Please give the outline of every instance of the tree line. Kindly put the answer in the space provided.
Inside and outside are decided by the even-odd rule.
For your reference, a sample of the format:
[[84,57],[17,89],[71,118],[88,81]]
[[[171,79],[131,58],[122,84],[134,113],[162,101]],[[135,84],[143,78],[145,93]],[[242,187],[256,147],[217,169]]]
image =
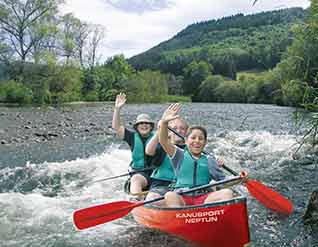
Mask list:
[[[292,45],[293,35],[292,26],[303,23],[308,12],[300,8],[293,8],[248,15],[239,14],[215,20],[193,24],[183,30],[170,40],[166,41],[146,52],[129,59],[130,63],[137,69],[143,69],[148,68],[176,75],[180,78],[182,94],[190,96],[193,101],[219,102],[266,103],[285,104],[281,94],[277,94],[278,85],[273,85],[267,75],[258,72],[271,70],[280,62],[288,46]],[[253,71],[258,73],[239,73],[243,71]]]
[[131,94],[131,100],[147,102],[152,101],[156,102],[165,100],[168,96],[168,81],[174,78],[157,71],[136,71],[125,59],[122,55],[112,57],[101,63],[101,57],[100,48],[106,33],[102,26],[90,24],[82,21],[71,14],[60,15],[58,8],[64,2],[60,0],[0,0],[0,102],[48,104],[75,101],[98,101],[113,100],[115,95],[120,91],[124,90]]
[[[198,90],[197,97],[206,101],[262,103],[272,103],[282,105],[301,107],[311,111],[317,111],[318,107],[318,56],[317,52],[318,46],[318,0],[311,0],[311,4],[303,21],[292,25],[289,31],[291,34],[291,43],[282,54],[280,60],[275,66],[260,73],[239,73],[237,80],[229,80],[219,75],[209,75],[201,83]],[[312,129],[313,133],[317,133],[317,123],[316,127]],[[316,119],[312,121],[316,124]]]
[[312,0],[310,8],[306,10],[299,8],[293,8],[261,13],[247,16],[240,14],[206,22],[198,23],[191,25],[170,40],[166,41],[144,53],[131,58],[129,62],[136,68],[141,69],[150,68],[178,75],[182,84],[182,93],[191,96],[193,101],[214,102],[263,103],[305,107],[309,109],[316,109],[317,102],[317,65],[318,59],[316,50],[318,37],[317,0]]
[[193,101],[216,102],[269,103],[282,105],[299,106],[315,109],[316,105],[317,57],[317,17],[316,0],[312,0],[309,9],[294,8],[268,12],[245,16],[240,14],[206,22],[194,24],[183,30],[170,40],[162,43],[146,52],[127,60],[121,55],[114,56],[101,63],[99,50],[105,34],[102,27],[82,22],[71,14],[59,16],[58,7],[63,1],[57,0],[0,0],[0,102],[7,102],[48,104],[72,101],[102,101],[113,100],[118,92],[125,91],[133,102],[157,102],[192,99]]

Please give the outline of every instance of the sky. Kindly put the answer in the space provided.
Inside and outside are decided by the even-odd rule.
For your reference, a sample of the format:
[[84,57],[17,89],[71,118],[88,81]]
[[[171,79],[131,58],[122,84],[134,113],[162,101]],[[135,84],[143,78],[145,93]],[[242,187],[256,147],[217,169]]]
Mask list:
[[105,37],[99,51],[102,55],[102,60],[117,54],[122,54],[127,58],[143,52],[171,38],[189,25],[195,23],[219,18],[240,13],[248,14],[291,7],[300,7],[307,8],[310,4],[309,0],[258,0],[253,7],[254,0],[65,0],[65,4],[60,7],[61,14],[72,13],[76,17],[83,21],[93,24],[98,24],[105,27]]

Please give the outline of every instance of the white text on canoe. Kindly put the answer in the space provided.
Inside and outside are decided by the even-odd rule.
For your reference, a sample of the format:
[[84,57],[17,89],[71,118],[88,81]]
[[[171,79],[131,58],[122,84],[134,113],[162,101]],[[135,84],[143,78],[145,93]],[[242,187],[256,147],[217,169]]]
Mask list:
[[185,223],[201,223],[217,222],[219,216],[224,215],[224,210],[217,210],[213,211],[209,211],[195,212],[179,213],[176,213],[176,218],[181,218],[185,219]]

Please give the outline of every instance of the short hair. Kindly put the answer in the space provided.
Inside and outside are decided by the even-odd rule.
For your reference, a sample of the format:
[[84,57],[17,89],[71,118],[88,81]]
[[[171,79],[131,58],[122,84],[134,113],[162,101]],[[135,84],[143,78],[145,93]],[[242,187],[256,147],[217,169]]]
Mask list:
[[192,126],[190,127],[189,127],[187,131],[186,136],[187,138],[193,131],[194,130],[200,130],[203,134],[206,141],[207,139],[207,132],[206,128],[205,128],[201,126]]
[[180,120],[178,121],[181,121],[185,126],[187,130],[189,128],[189,126],[186,120],[182,118],[178,117],[180,118],[177,118],[173,120],[170,121],[168,125],[171,125],[172,122]]

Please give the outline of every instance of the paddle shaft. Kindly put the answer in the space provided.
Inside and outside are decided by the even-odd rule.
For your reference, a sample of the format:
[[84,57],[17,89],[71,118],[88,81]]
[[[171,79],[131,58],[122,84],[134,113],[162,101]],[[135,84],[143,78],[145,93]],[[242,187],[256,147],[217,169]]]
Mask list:
[[[236,176],[234,177],[233,177],[215,182],[208,184],[204,184],[206,185],[198,186],[190,189],[184,190],[186,191],[176,192],[180,195],[182,195],[186,194],[191,193],[198,190],[205,189],[215,186],[221,185],[222,184],[234,182],[241,181],[242,179],[242,177],[240,176]],[[148,204],[162,200],[166,197],[162,196],[148,201],[143,202],[139,205],[137,206]]]
[[155,168],[153,167],[147,167],[149,168],[140,169],[132,171],[129,172],[124,174],[118,175],[115,176],[102,179],[93,181],[89,183],[102,182],[100,181],[105,181],[121,177],[133,175],[133,174],[141,172],[151,170]]
[[223,164],[222,167],[229,172],[235,176],[239,175],[239,174],[227,166]]

